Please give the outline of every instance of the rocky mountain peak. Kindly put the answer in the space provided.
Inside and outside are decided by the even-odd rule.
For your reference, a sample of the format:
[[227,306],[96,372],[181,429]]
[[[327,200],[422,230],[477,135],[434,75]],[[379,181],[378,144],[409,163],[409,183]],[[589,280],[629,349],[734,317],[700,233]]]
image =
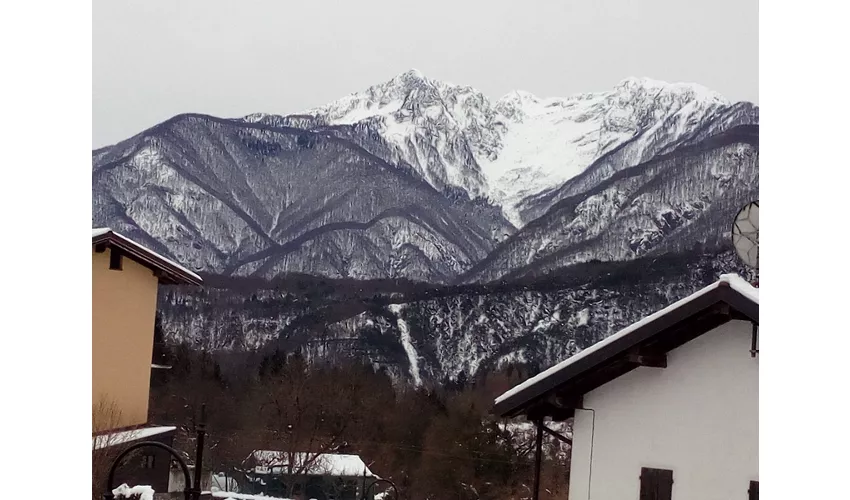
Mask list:
[[639,98],[643,97],[666,98],[674,97],[683,100],[689,101],[693,100],[724,105],[732,104],[729,100],[717,92],[697,83],[673,82],[668,82],[645,77],[637,77],[633,76],[624,79],[615,86],[614,93]]
[[418,83],[426,81],[427,79],[423,73],[419,69],[412,68],[394,77],[391,81],[397,82],[414,83]]

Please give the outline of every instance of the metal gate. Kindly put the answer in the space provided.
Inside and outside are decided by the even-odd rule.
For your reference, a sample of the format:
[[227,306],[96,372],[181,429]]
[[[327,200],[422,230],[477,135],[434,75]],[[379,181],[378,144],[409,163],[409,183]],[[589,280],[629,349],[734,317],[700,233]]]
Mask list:
[[143,448],[159,448],[169,453],[173,459],[177,461],[184,476],[184,488],[183,492],[185,500],[201,500],[201,483],[203,460],[203,452],[206,433],[205,414],[205,404],[201,409],[201,417],[197,427],[196,453],[194,483],[186,462],[174,448],[163,443],[152,441],[144,441],[131,445],[122,452],[118,456],[110,467],[103,495],[103,500],[114,500],[116,496],[112,493],[115,488],[115,473],[125,457],[137,450]]

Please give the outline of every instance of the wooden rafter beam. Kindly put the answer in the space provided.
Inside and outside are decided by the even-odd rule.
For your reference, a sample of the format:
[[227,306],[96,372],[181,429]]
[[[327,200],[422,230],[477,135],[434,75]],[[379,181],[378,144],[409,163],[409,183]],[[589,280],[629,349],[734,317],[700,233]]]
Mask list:
[[111,270],[122,270],[123,266],[123,255],[121,251],[115,248],[114,247],[110,253],[110,257],[109,268]]
[[572,445],[572,441],[569,437],[564,436],[548,427],[544,424],[541,424],[543,431],[553,437],[566,444]]

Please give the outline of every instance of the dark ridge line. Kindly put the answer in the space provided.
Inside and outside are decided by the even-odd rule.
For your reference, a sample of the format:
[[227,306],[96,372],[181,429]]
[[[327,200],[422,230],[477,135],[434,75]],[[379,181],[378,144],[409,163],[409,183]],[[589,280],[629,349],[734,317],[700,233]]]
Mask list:
[[[197,229],[188,219],[185,215],[177,211],[171,206],[165,203],[162,198],[163,192],[168,194],[168,191],[160,186],[152,186],[150,189],[164,205],[165,209],[187,228],[192,228]],[[212,251],[218,255],[218,257],[224,260],[226,256],[223,252],[213,246],[211,242],[202,234],[196,230],[190,232],[197,238],[208,244]],[[139,226],[137,222],[133,220],[134,226]],[[171,251],[166,251],[167,254],[171,255]]]
[[[417,184],[439,195],[444,195],[419,176],[412,175],[400,167],[390,163],[366,149],[350,139],[317,130],[278,125],[272,125],[256,122],[248,122],[243,119],[234,119],[222,118],[200,113],[183,113],[174,116],[132,137],[108,147],[114,147],[122,143],[140,139],[149,136],[149,133],[159,133],[160,130],[182,121],[194,119],[206,120],[233,127],[267,131],[291,135],[299,135],[308,134],[318,138],[323,138],[359,153],[376,162],[381,169],[410,182]],[[279,116],[283,119],[308,115],[268,115],[272,116]],[[467,200],[471,202],[476,200],[466,195]],[[322,127],[335,127],[337,126],[326,125]],[[446,198],[450,203],[452,199]]]
[[[596,243],[603,239],[604,234],[600,234],[591,238],[560,249],[537,260],[529,264],[514,269],[502,276],[507,279],[516,279],[534,273],[535,269],[541,270],[551,263],[555,262],[560,258],[579,251]],[[664,254],[653,253],[651,248],[644,256],[648,257],[653,256],[657,257]],[[678,233],[679,231],[688,227],[688,225],[682,225],[673,232]],[[699,220],[707,212],[702,212],[695,221]],[[660,172],[653,177],[653,180],[659,177],[664,172]],[[638,193],[636,192],[630,199],[631,199]],[[624,203],[624,207],[629,205]]]
[[[278,346],[291,346],[307,340],[326,325],[345,320],[369,310],[379,312],[389,304],[402,304],[465,295],[474,297],[532,292],[546,293],[575,289],[586,289],[591,283],[595,289],[617,285],[632,276],[636,279],[663,279],[674,271],[687,274],[711,264],[713,259],[730,255],[731,248],[727,241],[714,251],[698,253],[690,252],[669,253],[658,257],[642,257],[628,261],[590,262],[580,263],[562,268],[559,275],[538,276],[509,282],[504,280],[483,284],[437,286],[408,280],[363,280],[374,288],[380,288],[381,283],[408,286],[422,286],[420,290],[393,292],[389,295],[350,298],[323,306],[298,317],[281,329],[277,342]],[[257,278],[237,278],[202,273],[208,288],[232,290],[238,295],[253,294],[256,290],[237,289],[226,283],[238,281],[250,282],[263,281],[270,284],[291,281],[285,277],[267,281]],[[310,275],[299,274],[301,278],[339,286],[353,286],[360,280],[323,278]],[[223,281],[222,286],[211,287],[216,278]],[[175,284],[176,289],[187,288]]]
[[[203,167],[199,173],[204,174],[217,185],[221,186],[224,190],[214,189],[195,173],[190,173],[184,166],[172,167],[192,177],[193,181],[218,200],[223,202],[235,212],[260,236],[269,242],[274,241],[255,217],[242,209],[240,205],[250,205],[236,199],[243,197],[232,196],[241,189],[240,181],[247,190],[245,198],[256,201],[259,206],[263,208],[247,181],[242,170],[238,168],[231,169],[238,175],[235,176],[236,183],[224,182],[212,169],[204,168],[207,164],[202,157],[202,153],[197,147],[195,143],[190,141],[178,130],[172,127],[162,131],[160,138],[168,141],[173,145],[180,148],[178,159],[186,161],[197,166]],[[208,128],[199,131],[203,133],[205,139],[211,143],[215,142],[219,144],[223,159],[235,168],[236,166],[233,156],[220,140],[221,132]],[[271,214],[263,210],[260,214],[271,218]],[[240,212],[245,215],[241,217]]]
[[[450,286],[421,291],[416,291],[405,296],[382,296],[369,299],[354,299],[321,307],[295,319],[286,327],[287,342],[309,337],[310,332],[302,330],[302,326],[327,325],[348,319],[366,311],[387,306],[391,304],[401,304],[447,298],[460,295],[468,295],[476,297],[515,293],[519,291],[544,293],[586,288],[592,283],[595,288],[604,288],[630,274],[637,274],[643,279],[657,279],[669,273],[674,268],[687,273],[689,268],[694,262],[694,255],[682,252],[652,258],[644,257],[628,261],[589,262],[572,265],[561,269],[562,273],[571,275],[535,277],[527,281],[495,282],[484,284]],[[697,265],[702,257],[720,256],[729,251],[728,245],[708,254],[702,254],[696,257]]]
[[[298,228],[306,225],[320,217],[320,216],[337,208],[350,198],[354,191],[353,187],[340,194],[333,194],[330,200],[319,208],[306,214],[296,221],[288,221],[282,212],[277,223],[270,232],[274,236],[278,238],[282,238],[289,235]],[[282,225],[287,223],[289,222],[288,226],[284,228]]]
[[[604,238],[605,234],[601,233],[589,239],[581,241],[560,249],[533,262],[514,269],[502,276],[507,279],[513,279],[520,278],[524,275],[534,273],[535,269],[541,270],[550,264],[561,258],[580,251],[600,241]],[[665,172],[661,171],[654,175],[650,182],[652,182],[660,177]],[[633,199],[641,189],[632,194],[629,199]],[[683,226],[676,229],[679,230],[687,226]],[[624,208],[629,204],[623,204]],[[732,144],[737,143],[733,141]]]
[[[365,223],[349,221],[332,223],[307,232],[313,234],[308,238],[298,242],[296,248],[290,249],[283,254],[273,253],[270,259],[261,265],[253,274],[264,272],[278,262],[287,254],[292,252],[306,242],[324,234],[335,231],[352,229],[357,230],[367,230],[385,218],[401,217],[441,237],[455,246],[457,246],[466,258],[472,260],[467,250],[455,243],[453,239],[442,229],[442,225],[429,221],[431,215],[415,206],[395,207],[385,210]],[[362,227],[328,227],[336,225],[347,225],[354,224]],[[285,245],[292,244],[308,234],[305,233]],[[452,228],[446,223],[447,229]],[[474,247],[474,243],[468,242]]]
[[[490,282],[441,285],[404,279],[385,279],[361,280],[372,288],[379,288],[382,283],[391,283],[395,286],[412,287],[414,291],[391,291],[384,295],[347,299],[379,306],[405,303],[464,295],[480,296],[513,293],[519,290],[535,292],[549,292],[575,288],[592,283],[596,286],[606,286],[608,282],[622,279],[622,270],[651,277],[669,273],[671,268],[680,267],[685,268],[701,258],[715,258],[732,252],[731,246],[727,241],[716,247],[707,249],[698,255],[691,251],[671,252],[656,256],[642,256],[635,259],[618,261],[589,261],[572,264],[553,270],[552,274],[520,277],[511,279],[499,278]],[[233,288],[237,282],[263,282],[266,286],[250,285],[252,289],[280,289],[280,284],[301,278],[328,284],[354,284],[362,281],[348,278],[329,278],[301,273],[276,278],[272,280],[256,277],[243,277],[209,273],[199,273],[205,280],[218,281],[221,285],[207,288],[232,290],[239,294],[250,293],[245,290]],[[179,289],[187,287],[172,285]]]
[[[229,208],[253,230],[261,237],[273,243],[273,241],[256,221],[246,213],[239,208],[229,196],[225,196],[216,189],[214,189],[206,183],[174,162],[170,158],[163,156],[163,162],[188,181],[203,189],[207,194],[223,203]],[[139,144],[129,154],[105,165],[94,171],[93,176],[95,178],[99,177],[105,172],[122,165],[141,150],[143,145]],[[162,140],[172,142],[178,138],[173,136],[169,130],[165,132],[169,135],[158,137]],[[147,135],[141,139],[145,139],[149,137]],[[138,228],[138,223],[133,222]]]
[[93,182],[102,176],[107,172],[112,170],[130,160],[134,156],[139,153],[143,146],[141,143],[129,151],[131,152],[117,159],[101,165],[92,171]]
[[[516,240],[520,240],[528,232],[544,227],[546,222],[545,218],[563,210],[574,210],[577,205],[585,199],[601,192],[620,180],[632,177],[639,176],[655,164],[681,154],[690,154],[709,151],[727,145],[742,142],[758,147],[758,125],[739,125],[719,134],[708,138],[693,145],[685,146],[660,156],[654,157],[646,162],[619,171],[604,180],[587,191],[563,199],[556,203],[544,214],[527,224],[521,229],[503,241],[483,259],[457,278],[455,282],[466,281],[482,270],[504,252],[508,251],[507,246],[512,244]],[[735,140],[739,133],[743,140]],[[755,136],[755,143],[751,142]]]
[[324,139],[359,153],[377,163],[381,170],[419,185],[437,194],[441,194],[435,188],[423,180],[412,177],[408,174],[402,172],[397,168],[349,139],[341,138],[334,135],[318,132],[312,130],[286,126],[270,125],[259,123],[254,123],[216,117],[198,113],[186,113],[175,116],[155,127],[159,127],[176,122],[193,118],[212,121],[221,124],[235,127],[266,131],[290,135],[300,135],[309,134],[318,139]]
[[[536,203],[546,203],[560,193],[571,188],[583,179],[593,175],[600,166],[606,162],[614,155],[641,138],[646,131],[638,133],[593,162],[581,173],[559,186],[529,198],[534,199]],[[679,140],[667,154],[672,154],[682,144],[695,140],[702,133],[728,116],[739,112],[748,106],[756,107],[750,103],[739,102],[729,106],[720,111],[703,123],[686,137]],[[725,133],[739,126],[747,126],[752,124],[735,126],[716,135]],[[542,217],[551,210],[551,206],[537,218]],[[708,138],[698,139],[697,145]],[[603,182],[607,179],[602,179],[598,182]],[[673,118],[668,116],[668,120]]]
[[[443,230],[439,229],[416,213],[415,207],[398,207],[385,210],[366,222],[347,221],[339,222],[333,222],[305,232],[294,239],[282,244],[278,244],[244,258],[237,263],[229,266],[223,272],[231,274],[244,265],[266,258],[270,259],[259,267],[253,274],[261,273],[267,270],[275,264],[283,257],[296,250],[305,243],[327,233],[342,230],[367,230],[382,220],[394,217],[403,218],[432,232],[442,237],[448,241],[453,241]],[[465,249],[458,246],[466,257],[470,258]]]
[[253,230],[259,236],[265,239],[270,243],[274,243],[274,241],[265,231],[258,222],[240,208],[230,196],[226,196],[206,183],[193,174],[187,171],[181,166],[176,165],[169,157],[163,160],[173,169],[182,176],[205,191],[211,196],[221,202],[229,208]]
[[[306,134],[341,145],[345,148],[361,155],[365,161],[373,160],[381,171],[390,172],[405,183],[425,188],[430,194],[438,196],[440,200],[457,209],[462,209],[464,203],[449,198],[425,181],[402,171],[349,139],[306,129],[246,122],[241,120],[225,119],[198,113],[183,113],[175,116],[123,142],[136,141],[136,145],[128,155],[96,168],[98,173],[121,165],[132,158],[144,146],[138,142],[154,137],[173,143],[186,141],[174,133],[173,126],[180,122],[196,119],[236,128],[260,130],[275,133],[300,136]],[[226,205],[256,233],[268,243],[274,245],[278,244],[262,227],[255,219],[238,207],[232,199],[169,159],[164,160],[181,175]],[[488,254],[489,250],[480,243],[496,243],[483,228],[479,231],[473,231],[477,238],[484,240],[480,242],[469,241],[473,248]],[[191,148],[183,147],[181,153],[197,156]],[[451,242],[455,238],[447,238],[445,232],[431,229]],[[231,267],[245,265],[243,263],[227,266]],[[453,218],[450,213],[446,213],[449,219]],[[475,201],[467,196],[469,203]],[[468,259],[469,255],[464,249],[464,253]],[[465,240],[462,235],[458,235],[461,240]]]

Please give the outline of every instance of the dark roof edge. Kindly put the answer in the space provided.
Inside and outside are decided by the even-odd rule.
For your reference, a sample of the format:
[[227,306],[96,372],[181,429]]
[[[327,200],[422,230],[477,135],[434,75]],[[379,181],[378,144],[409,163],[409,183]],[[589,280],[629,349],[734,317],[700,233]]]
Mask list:
[[[759,304],[724,281],[720,281],[717,287],[642,326],[585,357],[512,395],[494,405],[492,412],[501,417],[515,416],[528,406],[577,377],[591,372],[613,358],[622,354],[637,345],[650,339],[703,312],[720,303],[726,304],[749,320],[758,323]],[[708,332],[700,332],[699,336]]]
[[124,426],[93,432],[92,437],[102,436],[124,432],[139,431],[151,428],[160,427],[175,427],[175,428],[168,431],[162,431],[162,433],[176,432],[176,427],[175,425],[156,424],[149,422]]
[[120,249],[125,256],[138,263],[152,270],[162,272],[163,276],[159,280],[172,284],[179,284],[202,285],[203,281],[200,277],[136,242],[111,230],[92,237],[92,246],[102,244]]

